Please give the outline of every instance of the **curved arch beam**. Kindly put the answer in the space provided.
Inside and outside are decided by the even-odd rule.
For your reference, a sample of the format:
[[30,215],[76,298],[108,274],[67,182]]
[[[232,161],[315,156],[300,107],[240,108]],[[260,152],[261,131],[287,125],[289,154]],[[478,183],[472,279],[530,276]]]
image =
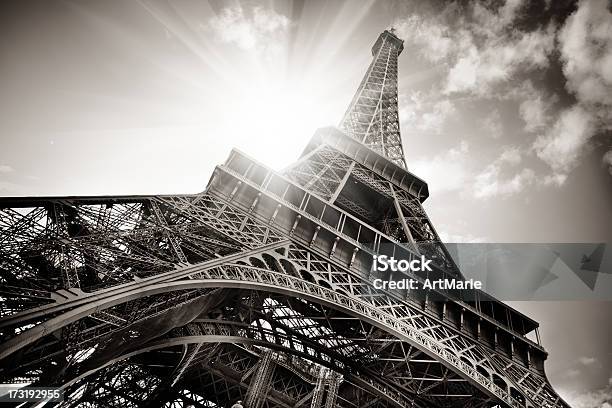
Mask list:
[[301,297],[341,311],[349,315],[363,320],[416,347],[450,369],[461,375],[486,394],[513,408],[525,408],[522,404],[512,398],[508,392],[495,384],[491,379],[484,376],[473,367],[460,359],[455,353],[433,338],[417,330],[405,321],[399,320],[387,312],[377,308],[373,305],[354,298],[292,276],[268,270],[238,265],[224,265],[223,267],[213,268],[197,273],[199,279],[159,283],[98,297],[91,302],[77,307],[38,325],[7,341],[0,346],[0,360],[31,343],[71,323],[91,314],[134,299],[180,290],[220,287],[263,291]]
[[[275,343],[271,343],[266,341],[238,336],[216,335],[199,335],[197,336],[186,336],[156,341],[147,346],[112,359],[105,363],[99,366],[82,373],[59,386],[60,389],[64,390],[71,386],[103,369],[123,360],[148,352],[175,346],[202,343],[228,343],[250,345],[258,345],[295,355],[327,367],[336,371],[338,367],[322,359],[316,357]],[[355,375],[345,375],[345,378],[359,386],[401,408],[406,408],[410,406],[394,399],[383,391],[372,384]]]

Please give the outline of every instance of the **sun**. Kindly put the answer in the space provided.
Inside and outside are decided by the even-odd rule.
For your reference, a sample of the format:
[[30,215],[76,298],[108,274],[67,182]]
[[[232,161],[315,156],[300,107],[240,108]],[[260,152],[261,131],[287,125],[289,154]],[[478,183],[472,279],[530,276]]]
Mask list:
[[225,125],[226,136],[232,139],[238,148],[251,156],[260,158],[261,161],[275,169],[283,168],[295,160],[317,128],[336,124],[338,120],[336,109],[331,110],[324,102],[324,96],[319,87],[304,81],[285,79],[276,79],[264,80],[260,79],[244,85],[229,103],[235,120],[228,121]]

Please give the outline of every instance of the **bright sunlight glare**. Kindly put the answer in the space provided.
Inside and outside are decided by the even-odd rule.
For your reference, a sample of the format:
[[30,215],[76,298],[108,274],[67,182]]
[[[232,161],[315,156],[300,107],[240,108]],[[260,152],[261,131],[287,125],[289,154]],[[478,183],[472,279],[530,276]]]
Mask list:
[[272,81],[261,82],[244,89],[241,96],[236,101],[232,108],[237,119],[225,124],[225,134],[234,141],[239,149],[276,169],[284,167],[297,159],[299,154],[317,128],[328,125],[335,125],[339,120],[331,114],[320,101],[322,98],[314,87],[309,87],[296,81]]

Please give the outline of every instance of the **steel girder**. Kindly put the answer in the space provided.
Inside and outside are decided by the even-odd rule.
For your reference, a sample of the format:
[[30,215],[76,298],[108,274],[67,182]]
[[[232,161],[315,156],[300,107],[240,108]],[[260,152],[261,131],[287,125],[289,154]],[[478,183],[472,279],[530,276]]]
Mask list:
[[[169,338],[153,342],[145,347],[115,358],[102,365],[81,373],[61,385],[62,388],[79,388],[84,381],[88,382],[90,377],[105,369],[114,367],[122,361],[139,355],[182,345],[196,345],[225,343],[240,344],[253,350],[277,350],[283,353],[274,352],[274,363],[289,370],[303,382],[312,385],[319,382],[321,367],[330,367],[334,370],[342,370],[350,360],[344,358],[344,363],[337,360],[338,356],[328,350],[305,339],[298,340],[279,331],[242,324],[231,323],[214,320],[193,322],[189,327],[196,327],[200,334],[185,336],[187,328],[173,332]],[[407,407],[413,405],[412,401],[403,397],[400,393],[393,393],[381,380],[370,382],[367,376],[348,373],[344,381],[380,399],[390,401],[393,406]],[[200,367],[202,363],[209,364],[213,360],[218,367],[218,360],[196,355],[185,378],[193,378],[192,371]],[[277,389],[285,390],[296,386],[284,375],[274,381],[278,383],[283,382],[284,386]],[[241,368],[242,380],[246,380],[253,373],[247,373],[247,368],[259,368],[259,363]],[[210,354],[211,347],[202,346],[204,353]],[[313,387],[307,387],[309,391],[296,394],[303,398]],[[314,363],[304,363],[310,359]],[[264,345],[266,349],[259,348]]]
[[[262,243],[280,236],[270,227],[266,227],[218,198],[200,196],[153,198],[196,223],[228,219],[237,231],[233,231],[232,238],[247,230],[253,231],[250,246],[259,241],[260,248],[210,260],[191,266],[180,266],[168,272],[152,271],[138,272],[132,263],[132,272],[137,280],[87,293],[80,291],[62,299],[53,294],[58,301],[18,313],[9,313],[0,323],[6,341],[0,348],[3,358],[39,340],[48,342],[44,344],[37,343],[31,354],[34,361],[40,361],[41,350],[53,350],[61,357],[62,349],[69,352],[95,343],[97,337],[113,333],[122,323],[129,324],[202,296],[204,292],[198,292],[198,288],[227,287],[249,287],[275,293],[292,294],[350,313],[358,312],[357,319],[366,322],[398,337],[417,349],[434,354],[456,371],[485,389],[495,397],[513,401],[493,380],[493,374],[500,371],[486,356],[492,352],[473,347],[471,340],[461,336],[415,309],[373,289],[372,285],[329,261],[314,255],[311,250],[283,241],[275,241],[267,245]],[[91,335],[94,339],[75,339],[65,336],[59,341],[48,341],[45,336],[80,321],[82,335]],[[517,374],[533,381],[534,395],[546,398],[545,381],[534,374],[520,370]],[[405,389],[413,379],[404,378],[411,368],[394,364],[393,371],[398,373],[399,384]],[[83,248],[80,240],[91,241],[88,233],[66,240],[77,248]],[[238,244],[224,237],[219,248],[235,248]],[[388,366],[390,361],[406,360],[406,355],[379,360]],[[398,353],[411,348],[386,346]],[[36,236],[31,238],[31,242],[38,246],[40,239]],[[166,248],[169,259],[173,247],[169,244]],[[215,218],[210,217],[211,208],[218,209],[214,214]],[[425,387],[424,381],[431,381],[436,377],[422,380],[421,388]],[[134,206],[126,206],[130,213],[134,214]],[[133,310],[146,311],[138,316]],[[79,208],[78,204],[73,201],[72,208]],[[441,374],[439,383],[446,379]],[[175,265],[181,265],[178,256]],[[27,241],[19,243],[27,247]]]
[[[452,275],[461,276],[461,274],[438,235],[423,208],[420,200],[403,190],[393,186],[389,181],[338,151],[327,145],[321,145],[284,171],[286,176],[304,188],[333,203],[366,221],[397,241],[409,244],[415,251],[427,255]],[[368,203],[360,203],[345,195],[343,191],[347,185],[352,189],[357,182],[391,201],[396,201],[397,205],[384,217],[368,208]]]
[[[6,342],[1,348],[3,353],[14,352],[16,346],[22,347],[43,337],[45,333],[53,332],[80,318],[134,298],[147,298],[156,294],[177,290],[186,292],[201,287],[246,287],[284,294],[295,294],[315,302],[332,306],[349,314],[360,312],[357,316],[362,321],[373,323],[387,332],[402,336],[413,346],[435,355],[444,363],[452,362],[451,367],[471,376],[476,383],[498,397],[503,397],[504,393],[491,379],[487,378],[466,363],[466,359],[473,364],[487,358],[482,354],[475,354],[477,350],[451,332],[442,328],[434,321],[427,321],[420,313],[405,306],[401,307],[395,304],[392,299],[384,300],[384,293],[376,293],[368,283],[347,280],[345,271],[337,270],[325,261],[317,260],[308,252],[295,247],[289,251],[294,259],[284,259],[292,263],[284,263],[283,272],[273,271],[283,264],[282,254],[272,249],[287,248],[287,242],[273,244],[267,248],[229,256],[225,259],[208,261],[208,266],[184,267],[176,270],[175,278],[164,276],[149,278],[147,282],[138,282],[94,295],[83,294],[56,306],[50,306],[22,316],[12,316],[11,320],[2,322],[4,326],[19,326],[26,322],[43,320],[45,316],[58,316],[47,321]],[[313,265],[306,272],[312,277],[324,279],[343,291],[351,291],[347,295],[307,281],[299,277],[291,276],[309,263]],[[250,263],[268,268],[264,269],[230,262],[247,258]],[[458,352],[464,352],[463,359],[457,358]],[[449,350],[448,345],[455,345],[456,351]],[[190,276],[189,280],[175,280]],[[334,282],[334,277],[341,280]],[[303,261],[301,265],[295,261]],[[505,398],[512,403],[510,397]]]

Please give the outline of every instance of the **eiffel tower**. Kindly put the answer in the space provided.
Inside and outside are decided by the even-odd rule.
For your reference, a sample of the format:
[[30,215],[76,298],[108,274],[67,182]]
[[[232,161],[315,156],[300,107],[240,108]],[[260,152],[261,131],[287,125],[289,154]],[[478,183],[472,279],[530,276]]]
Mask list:
[[217,166],[204,192],[192,195],[3,198],[0,202],[1,382],[62,388],[64,400],[47,404],[64,407],[229,407],[238,401],[246,408],[280,407],[343,408],[390,407],[568,407],[552,388],[543,371],[547,353],[539,342],[538,323],[481,291],[418,291],[377,289],[372,281],[383,276],[372,268],[373,256],[383,254],[411,260],[423,255],[434,261],[433,271],[406,274],[414,279],[463,278],[421,206],[428,195],[428,185],[406,169],[398,117],[397,63],[404,44],[391,30],[382,32],[372,48],[373,59],[338,128],[319,128],[297,161],[280,173],[234,149],[225,163]]

